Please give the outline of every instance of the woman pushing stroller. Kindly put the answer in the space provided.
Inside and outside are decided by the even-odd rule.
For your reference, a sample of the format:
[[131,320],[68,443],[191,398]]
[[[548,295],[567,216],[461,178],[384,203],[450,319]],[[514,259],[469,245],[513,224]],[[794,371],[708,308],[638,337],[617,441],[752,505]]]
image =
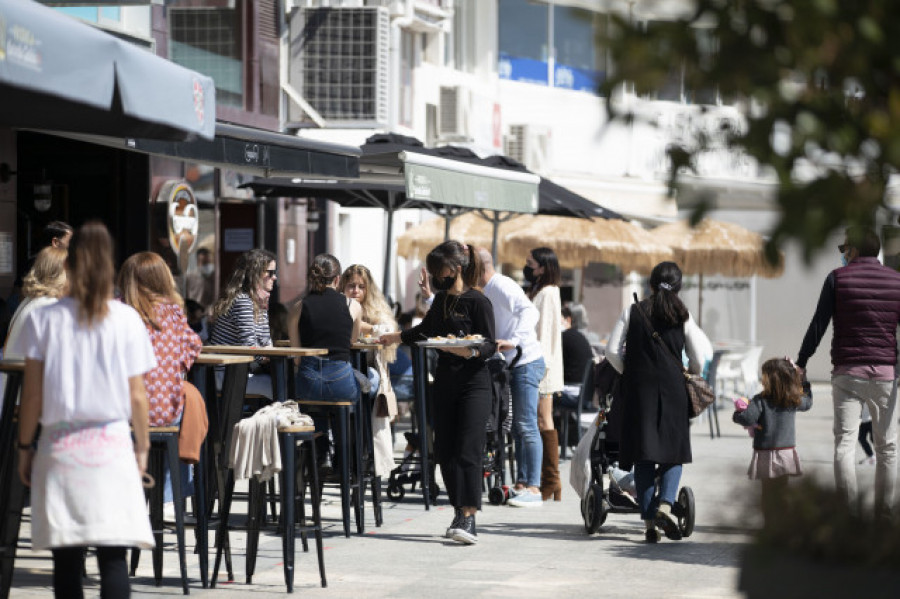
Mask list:
[[[708,339],[692,318],[678,295],[683,275],[674,262],[662,262],[652,269],[650,280],[651,296],[626,308],[614,328],[607,349],[607,360],[622,374],[623,420],[620,449],[620,463],[634,465],[635,481],[647,542],[656,543],[660,538],[660,528],[668,539],[680,540],[682,534],[671,512],[678,490],[683,465],[692,461],[689,425],[689,402],[681,369],[669,353],[679,356],[686,350],[690,372],[701,373],[712,356],[712,347]],[[662,348],[655,335],[668,347]]]

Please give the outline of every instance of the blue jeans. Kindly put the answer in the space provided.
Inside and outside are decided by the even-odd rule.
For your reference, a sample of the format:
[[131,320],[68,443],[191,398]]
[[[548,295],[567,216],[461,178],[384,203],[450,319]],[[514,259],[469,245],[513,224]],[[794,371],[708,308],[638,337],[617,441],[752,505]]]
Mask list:
[[[660,502],[665,502],[671,505],[675,503],[682,472],[682,464],[656,464],[652,462],[642,461],[634,464],[634,478],[642,519],[650,521],[654,518]],[[657,476],[659,480],[659,487],[657,495],[656,482]]]
[[[314,357],[302,357],[296,380],[298,397],[314,400],[331,401],[349,401],[358,402],[360,397],[360,387],[353,369],[350,363],[346,361]],[[329,428],[328,417],[323,415],[313,417],[316,431],[326,433],[317,444],[318,452],[320,461],[325,459],[328,445],[328,439],[327,435]]]
[[516,480],[530,486],[540,486],[540,481],[543,446],[538,428],[537,415],[539,399],[539,384],[545,373],[545,364],[542,357],[532,362],[512,369],[510,386],[512,398],[513,414],[513,429],[518,470]]

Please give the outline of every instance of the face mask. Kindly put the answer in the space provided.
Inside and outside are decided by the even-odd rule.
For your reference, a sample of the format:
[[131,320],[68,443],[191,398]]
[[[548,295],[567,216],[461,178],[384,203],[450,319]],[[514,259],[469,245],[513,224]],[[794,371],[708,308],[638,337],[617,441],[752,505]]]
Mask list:
[[848,261],[846,255],[847,254],[841,254],[841,262],[842,266],[847,266],[849,262]]
[[207,276],[212,275],[214,271],[214,265],[210,263],[209,264],[205,264],[200,267],[200,271],[202,275]]
[[534,273],[534,269],[531,267],[526,265],[523,269],[523,276],[528,282],[533,284],[536,280],[536,277]]
[[437,291],[446,291],[453,287],[457,277],[455,274],[450,276],[444,277],[432,277],[432,287]]

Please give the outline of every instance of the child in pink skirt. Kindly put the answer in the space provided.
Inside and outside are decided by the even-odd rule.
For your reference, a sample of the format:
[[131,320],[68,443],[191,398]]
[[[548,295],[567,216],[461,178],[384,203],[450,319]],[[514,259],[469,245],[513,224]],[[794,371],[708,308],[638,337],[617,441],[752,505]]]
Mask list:
[[766,361],[762,366],[762,392],[751,399],[745,410],[734,412],[733,421],[745,427],[754,427],[753,445],[754,451],[748,473],[749,478],[762,481],[762,503],[764,515],[776,509],[784,490],[788,476],[800,476],[802,472],[799,457],[795,447],[795,412],[810,410],[812,399],[809,383],[803,380],[800,371],[789,358],[774,358]]

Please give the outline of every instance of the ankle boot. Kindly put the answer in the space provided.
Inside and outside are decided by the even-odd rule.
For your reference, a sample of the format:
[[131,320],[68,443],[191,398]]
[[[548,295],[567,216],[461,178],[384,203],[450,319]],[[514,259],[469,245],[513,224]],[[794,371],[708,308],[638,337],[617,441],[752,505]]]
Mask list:
[[558,434],[556,430],[540,431],[543,444],[543,451],[541,481],[541,490],[542,500],[547,501],[552,496],[555,501],[561,501],[561,484],[558,465],[559,459],[559,453]]

